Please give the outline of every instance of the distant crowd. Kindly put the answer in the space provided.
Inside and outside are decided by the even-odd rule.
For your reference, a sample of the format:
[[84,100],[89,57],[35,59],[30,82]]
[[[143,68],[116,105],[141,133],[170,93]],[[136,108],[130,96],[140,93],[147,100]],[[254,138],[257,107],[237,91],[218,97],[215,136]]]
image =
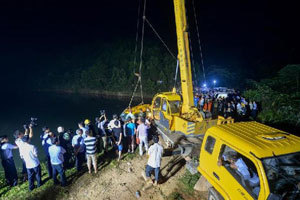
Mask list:
[[[71,130],[65,131],[63,127],[59,126],[56,133],[47,127],[43,127],[40,137],[46,160],[46,165],[48,172],[49,178],[52,178],[55,184],[67,185],[65,170],[75,166],[78,172],[82,171],[85,162],[89,173],[97,173],[97,153],[104,151],[104,155],[110,149],[115,150],[119,161],[122,159],[122,152],[126,151],[133,154],[138,144],[140,157],[144,154],[144,148],[149,156],[148,164],[146,168],[144,178],[149,179],[151,171],[155,171],[155,182],[157,185],[160,162],[162,155],[163,148],[158,143],[158,136],[151,132],[151,121],[144,116],[136,118],[133,114],[129,113],[123,121],[115,113],[112,120],[107,120],[106,114],[102,113],[100,117],[97,117],[94,125],[88,118],[83,122],[78,122],[78,128],[74,135]],[[10,144],[7,135],[1,136],[0,140],[1,144],[1,158],[7,184],[12,187],[18,185],[18,176],[12,152],[13,149],[19,149],[20,155],[23,165],[22,173],[23,181],[29,181],[29,192],[35,188],[34,182],[37,181],[37,187],[42,186],[41,167],[38,157],[39,153],[35,145],[30,142],[34,136],[33,131],[33,125],[26,126],[24,131],[16,130],[14,134],[15,138],[15,144]],[[148,144],[150,137],[155,142],[149,149]],[[58,181],[57,175],[60,175],[60,181]]]
[[222,116],[225,118],[231,117],[238,121],[240,121],[252,117],[252,119],[256,119],[258,112],[258,106],[256,102],[247,99],[241,95],[239,91],[231,90],[227,90],[209,89],[211,90],[201,91],[197,92],[194,98],[194,103],[198,110],[202,112],[205,117],[211,117]]

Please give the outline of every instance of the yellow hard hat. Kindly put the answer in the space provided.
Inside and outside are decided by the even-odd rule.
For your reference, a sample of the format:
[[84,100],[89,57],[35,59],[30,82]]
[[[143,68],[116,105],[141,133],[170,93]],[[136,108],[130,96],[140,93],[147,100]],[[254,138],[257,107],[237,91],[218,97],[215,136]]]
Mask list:
[[87,125],[91,123],[92,122],[88,119],[87,118],[84,122],[85,125]]

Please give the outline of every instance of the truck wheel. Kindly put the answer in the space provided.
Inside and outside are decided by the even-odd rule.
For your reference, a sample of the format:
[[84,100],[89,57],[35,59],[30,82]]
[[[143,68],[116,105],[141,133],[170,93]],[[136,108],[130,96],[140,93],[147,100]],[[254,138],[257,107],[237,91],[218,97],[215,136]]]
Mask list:
[[208,200],[224,200],[224,199],[212,186],[210,189],[209,187],[208,194]]

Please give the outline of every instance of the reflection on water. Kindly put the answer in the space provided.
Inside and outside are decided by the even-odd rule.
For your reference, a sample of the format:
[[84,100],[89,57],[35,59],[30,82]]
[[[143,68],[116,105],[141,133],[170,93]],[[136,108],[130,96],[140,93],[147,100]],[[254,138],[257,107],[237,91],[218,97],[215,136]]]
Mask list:
[[[0,135],[6,134],[9,135],[10,142],[14,143],[13,134],[14,130],[18,129],[22,129],[22,125],[29,122],[30,117],[38,117],[38,127],[34,128],[34,136],[32,143],[37,146],[40,159],[43,160],[44,154],[39,137],[42,132],[41,129],[44,126],[48,126],[52,131],[56,132],[57,127],[62,125],[66,129],[73,128],[71,129],[76,130],[78,122],[88,118],[93,122],[95,117],[99,114],[99,110],[102,109],[106,110],[108,117],[111,118],[113,113],[120,114],[128,105],[128,100],[119,100],[114,98],[110,99],[106,98],[85,96],[81,95],[57,94],[36,93],[34,94],[19,95],[13,94],[3,94],[0,101],[1,102],[0,127]],[[18,169],[21,167],[21,162],[19,156],[19,150],[14,150],[14,159]],[[2,172],[2,165],[0,168]]]

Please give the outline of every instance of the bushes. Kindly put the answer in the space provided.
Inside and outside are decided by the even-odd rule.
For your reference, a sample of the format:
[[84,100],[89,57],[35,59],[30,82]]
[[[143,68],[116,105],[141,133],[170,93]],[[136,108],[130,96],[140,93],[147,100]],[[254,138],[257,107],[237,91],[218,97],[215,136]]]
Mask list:
[[281,69],[276,76],[270,79],[265,79],[258,82],[252,82],[251,85],[252,85],[251,89],[245,91],[243,95],[247,98],[261,103],[261,110],[258,117],[262,122],[267,123],[276,123],[287,124],[296,126],[300,126],[300,94],[299,90],[300,74],[300,65],[289,65]]
[[[43,73],[36,76],[40,78],[35,81],[38,87],[44,89],[62,89],[75,90],[82,89],[115,92],[132,92],[138,77],[133,74],[138,73],[139,61],[134,64],[134,42],[128,41],[116,41],[111,43],[98,43],[98,49],[85,47],[79,47],[63,53],[67,55],[60,55],[54,60],[52,60],[44,64],[52,66],[46,66],[47,73]],[[174,84],[173,79],[175,73],[176,61],[159,45],[152,42],[145,45],[143,58],[142,77],[143,86],[145,93],[150,94],[156,93],[159,90],[170,90],[173,84]],[[82,48],[85,53],[80,54]]]

